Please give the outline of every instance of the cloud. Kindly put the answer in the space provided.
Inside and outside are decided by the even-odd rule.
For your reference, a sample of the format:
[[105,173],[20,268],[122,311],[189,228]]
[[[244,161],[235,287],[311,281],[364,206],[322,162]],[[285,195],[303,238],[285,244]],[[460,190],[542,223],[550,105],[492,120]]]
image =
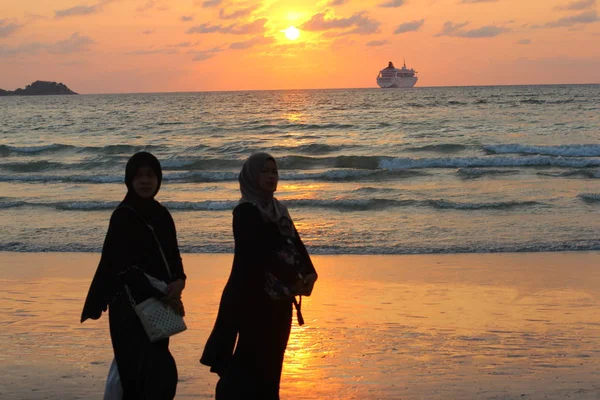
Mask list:
[[48,52],[54,54],[69,54],[81,52],[89,51],[89,46],[96,43],[95,41],[90,38],[86,36],[81,36],[77,31],[69,37],[70,38],[55,43],[47,47]]
[[529,39],[522,39],[517,42],[517,43],[523,45],[527,45],[531,44],[531,40]]
[[211,58],[217,55],[218,53],[223,51],[224,50],[218,47],[214,47],[216,48],[208,49],[209,50],[191,51],[187,53],[190,54],[194,55],[193,59],[191,60],[196,61],[203,61]]
[[150,29],[142,31],[142,34],[147,35],[153,34],[156,31],[153,29]]
[[593,23],[599,21],[599,19],[596,11],[587,11],[579,14],[567,17],[561,18],[557,20],[549,22],[542,26],[549,28],[562,27],[570,27],[578,24],[582,24]]
[[191,43],[193,42],[185,41],[187,42],[182,42],[175,44],[167,45],[167,47],[169,47],[174,48],[172,47],[181,48],[192,47],[200,43],[201,42],[197,42]]
[[152,9],[156,3],[156,1],[154,0],[148,0],[144,5],[137,8],[136,11],[141,12],[143,12]]
[[55,19],[61,19],[66,17],[75,16],[91,15],[102,11],[102,7],[104,3],[99,3],[91,6],[79,5],[69,8],[55,11]]
[[258,36],[248,40],[240,42],[233,43],[228,47],[233,50],[238,50],[250,48],[259,45],[272,43],[274,40],[270,37],[266,37]]
[[444,24],[442,31],[435,36],[463,37],[464,38],[485,38],[494,37],[509,31],[510,29],[504,27],[492,26],[485,26],[480,28],[469,30],[463,30],[463,28],[470,23],[468,22],[455,24],[449,21]]
[[182,22],[189,22],[194,20],[194,16],[192,15],[190,16],[181,16],[180,19]]
[[324,12],[316,14],[308,21],[302,25],[302,29],[309,31],[323,31],[335,29],[342,29],[355,28],[344,32],[344,34],[370,34],[377,33],[379,30],[380,22],[379,22],[368,17],[365,12],[356,13],[347,18],[336,18],[333,14],[333,10],[329,9]]
[[137,50],[126,53],[128,55],[146,55],[163,54],[167,54],[171,55],[173,54],[177,54],[180,52],[176,49],[150,49],[146,50]]
[[268,20],[265,18],[261,18],[246,24],[239,25],[235,24],[227,26],[217,25],[203,24],[190,28],[185,32],[189,34],[202,34],[219,32],[221,33],[236,34],[240,35],[249,34],[255,34],[264,32],[264,25]]
[[241,8],[234,11],[229,14],[222,8],[219,12],[219,17],[222,19],[233,19],[250,15],[255,9],[256,11],[257,6],[250,6],[252,7]]
[[70,54],[89,51],[89,46],[97,42],[86,36],[82,36],[76,32],[66,39],[52,43],[43,43],[37,42],[25,43],[18,46],[11,47],[5,46],[0,46],[0,57],[8,57],[20,55],[33,55],[44,51],[50,54]]
[[492,2],[496,2],[499,0],[461,0],[461,3],[477,3]]
[[195,61],[203,61],[211,58],[217,55],[216,53],[210,52],[197,52],[193,58],[192,60]]
[[385,45],[389,43],[389,41],[387,40],[381,40],[377,41],[371,41],[366,43],[366,46],[372,47],[376,47]]
[[0,45],[0,57],[9,57],[23,54],[24,55],[30,55],[39,53],[44,47],[44,45],[38,42],[34,42],[32,43],[28,43],[17,46],[12,47],[4,46]]
[[200,34],[204,34],[209,33],[218,32],[222,31],[223,27],[220,25],[212,25],[205,23],[188,29],[185,33],[192,34],[196,33]]
[[398,34],[415,31],[419,30],[424,23],[425,19],[420,19],[422,20],[413,21],[401,24],[394,30],[393,34]]
[[14,22],[10,22],[6,19],[0,19],[0,38],[8,37],[22,27],[23,26]]
[[222,0],[209,0],[202,2],[202,7],[205,8],[215,7],[221,4],[222,2]]
[[327,5],[332,6],[339,6],[348,3],[349,0],[331,0],[329,4]]
[[141,12],[149,11],[150,10],[154,8],[155,8],[161,11],[164,11],[168,9],[168,6],[164,5],[161,5],[161,4],[163,0],[147,0],[145,4],[144,5],[137,8],[136,11]]
[[405,0],[391,0],[385,3],[379,4],[379,7],[388,8],[396,8],[402,6],[405,2]]
[[556,9],[561,10],[583,10],[585,9],[594,7],[596,3],[596,0],[577,0],[563,6],[557,6]]

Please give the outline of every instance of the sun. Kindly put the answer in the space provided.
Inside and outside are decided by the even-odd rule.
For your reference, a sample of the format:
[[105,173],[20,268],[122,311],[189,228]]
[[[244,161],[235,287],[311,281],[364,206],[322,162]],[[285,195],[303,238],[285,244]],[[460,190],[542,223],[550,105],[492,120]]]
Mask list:
[[284,32],[286,37],[291,40],[296,40],[300,35],[300,30],[297,28],[293,26],[290,26],[290,27],[282,31],[283,32]]

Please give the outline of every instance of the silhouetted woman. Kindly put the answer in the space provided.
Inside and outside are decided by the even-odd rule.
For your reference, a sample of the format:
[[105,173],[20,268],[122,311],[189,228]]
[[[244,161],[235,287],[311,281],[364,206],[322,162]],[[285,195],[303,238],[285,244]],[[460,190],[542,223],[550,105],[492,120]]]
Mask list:
[[[175,362],[170,352],[168,339],[151,343],[132,307],[124,286],[128,286],[136,303],[153,296],[161,298],[183,315],[181,295],[186,279],[178,247],[174,222],[168,210],[154,199],[159,190],[162,179],[162,170],[159,162],[151,153],[139,152],[132,156],[126,165],[125,180],[128,191],[124,199],[112,214],[103,248],[100,262],[90,287],[81,317],[81,323],[89,318],[98,319],[108,306],[111,339],[123,391],[123,399],[174,399],[178,376]],[[167,296],[153,287],[145,274],[149,275],[168,283]],[[170,280],[155,239],[148,225],[152,226],[168,261],[172,275]]]
[[242,197],[233,212],[233,230],[235,242],[235,253],[231,273],[223,292],[216,322],[200,361],[220,376],[216,391],[216,400],[241,399],[279,400],[279,390],[284,354],[290,336],[293,303],[297,306],[299,324],[303,324],[299,306],[293,295],[310,295],[317,275],[307,252],[293,224],[286,207],[274,197],[278,181],[278,170],[274,158],[265,153],[256,153],[247,159],[239,176],[239,180]]

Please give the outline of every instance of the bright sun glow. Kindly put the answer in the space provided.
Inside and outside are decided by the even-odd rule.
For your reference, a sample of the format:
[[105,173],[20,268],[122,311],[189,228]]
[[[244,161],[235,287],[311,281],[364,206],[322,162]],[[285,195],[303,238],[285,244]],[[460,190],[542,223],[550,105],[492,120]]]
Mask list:
[[290,27],[282,31],[284,32],[286,37],[291,40],[296,40],[300,35],[300,30],[293,26],[290,26]]

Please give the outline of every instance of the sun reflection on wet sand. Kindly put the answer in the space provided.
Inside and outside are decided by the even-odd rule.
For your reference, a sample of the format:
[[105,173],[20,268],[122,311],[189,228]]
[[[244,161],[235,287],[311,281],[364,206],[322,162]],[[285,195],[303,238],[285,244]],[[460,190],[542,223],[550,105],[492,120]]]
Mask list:
[[[430,256],[314,256],[320,275],[313,296],[303,299],[304,326],[293,325],[282,376],[281,399],[493,399],[502,398],[595,399],[600,397],[598,382],[600,367],[600,253],[549,253]],[[79,324],[79,314],[98,256],[94,254],[27,254],[1,253],[2,313],[0,340],[0,372],[4,378],[3,399],[56,399],[99,398],[112,356],[106,318]],[[209,255],[183,255],[189,279],[184,295],[189,330],[172,338],[171,348],[179,368],[178,398],[211,398],[217,378],[197,362],[215,318],[222,288],[229,273],[232,255]]]

